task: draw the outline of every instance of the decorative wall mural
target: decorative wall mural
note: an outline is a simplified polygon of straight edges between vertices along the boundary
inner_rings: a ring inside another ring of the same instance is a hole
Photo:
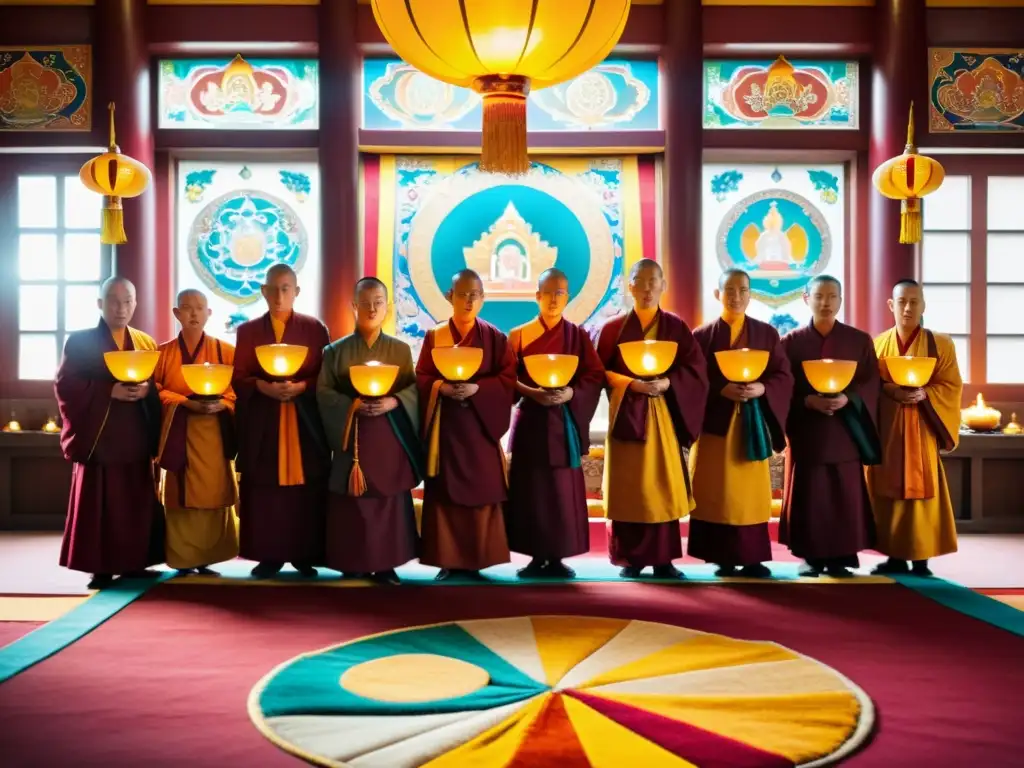
[[[845,280],[844,233],[845,192],[843,166],[757,165],[726,166],[708,164],[704,166],[703,235],[702,278],[705,321],[718,315],[722,308],[712,296],[722,270],[740,267],[750,275],[752,300],[749,310],[751,316],[771,323],[781,333],[788,332],[811,316],[801,297],[808,280],[823,273]]]
[[[655,130],[659,129],[658,82],[658,66],[655,60],[608,60],[569,82],[530,94],[528,105],[528,126],[531,131],[603,130]],[[363,63],[363,129],[437,130],[479,130],[481,115],[480,97],[472,91],[437,81],[398,59],[365,59]]]
[[[1024,50],[1002,49],[978,49],[967,51],[943,48],[929,49],[930,75],[930,108],[929,133],[942,133],[958,131],[977,132],[1024,132]]]
[[[92,96],[91,92],[92,58],[91,45],[52,47],[0,47],[0,129],[17,130],[91,131]]]
[[[774,61],[724,60],[705,60],[704,65],[704,127],[710,129],[741,129],[745,128],[784,129],[808,128],[817,129],[857,129],[859,125],[859,68],[856,62],[828,61],[790,61],[781,56]]]
[[[302,290],[295,306],[301,311],[315,314],[319,307],[319,229],[318,170],[315,164],[291,164],[284,169],[276,164],[204,163],[181,161],[178,171],[176,290],[196,287],[208,295],[214,313],[214,327],[232,333],[238,324],[265,311],[260,291],[267,269],[275,263],[286,263],[298,272]]]
[[[318,61],[311,59],[244,59],[239,55],[232,59],[187,59],[161,60],[159,64],[158,99],[159,129],[314,130],[318,129]]]
[[[656,257],[653,215],[642,216],[638,158],[553,158],[534,164],[529,174],[519,180],[483,173],[468,157],[381,157],[379,171],[371,165],[374,178],[366,182],[366,198],[379,200],[378,210],[367,210],[367,236],[375,248],[365,262],[365,273],[377,275],[393,288],[394,308],[394,331],[418,350],[426,331],[451,315],[451,309],[444,297],[452,274],[468,266],[483,276],[487,297],[482,316],[506,332],[536,315],[536,279],[543,270],[555,265],[567,273],[573,298],[565,313],[572,321],[594,325],[622,310],[624,303],[624,266],[646,255]],[[654,201],[654,173],[651,165],[649,196]]]

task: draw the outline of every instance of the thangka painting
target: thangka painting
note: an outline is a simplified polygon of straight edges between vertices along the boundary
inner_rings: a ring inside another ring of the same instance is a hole
[[[245,59],[237,55],[232,59],[177,59],[160,61],[158,83],[158,127],[163,129],[296,130],[318,130],[318,61],[311,59]]]
[[[703,168],[702,231],[702,276],[703,316],[706,321],[721,314],[721,304],[713,297],[722,270],[740,268],[750,275],[752,300],[748,312],[752,317],[771,323],[782,335],[811,319],[803,298],[804,289],[812,278],[825,273],[845,281],[845,216],[846,196],[843,165],[705,164]]]
[[[831,61],[788,60],[782,56],[773,61],[741,60],[704,60],[704,105],[703,126],[707,129],[857,129],[859,125],[859,70],[857,62]]]
[[[277,263],[287,264],[297,272],[301,289],[295,306],[298,311],[317,316],[320,306],[319,175],[316,163],[179,162],[177,166],[175,291],[194,287],[204,292],[214,313],[208,327],[213,335],[233,334],[238,325],[267,311],[260,290],[269,267]]]
[[[645,158],[642,167],[637,157],[549,158],[533,163],[528,175],[517,179],[481,173],[476,162],[467,157],[385,156],[367,159],[364,169],[364,199],[378,201],[378,206],[365,210],[364,273],[379,276],[390,288],[394,306],[389,329],[418,350],[426,331],[452,315],[445,294],[453,274],[468,267],[481,274],[487,298],[481,316],[506,332],[536,316],[537,277],[547,268],[557,267],[568,275],[571,297],[565,317],[592,328],[625,308],[624,271],[644,254],[656,258],[654,211],[643,212],[642,200],[655,200],[653,160]]]
[[[943,48],[929,49],[930,78],[929,133],[963,132],[1024,132],[1024,49],[978,49],[967,51]]]
[[[91,45],[55,47],[0,47],[0,129],[9,130],[90,131],[92,126],[92,58]]]
[[[530,131],[627,130],[657,130],[659,126],[659,73],[657,60],[624,60],[610,59],[568,82],[530,93],[527,108],[527,124]],[[480,96],[470,89],[456,87],[436,80],[398,59],[364,59],[363,66],[363,128],[381,130],[480,130],[482,109]]]

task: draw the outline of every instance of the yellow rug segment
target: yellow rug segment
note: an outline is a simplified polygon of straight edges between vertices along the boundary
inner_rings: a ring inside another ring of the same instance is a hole
[[[568,619],[564,617],[533,617],[532,621],[537,647],[542,661],[548,685],[556,685],[567,672],[604,645],[629,624],[629,620],[590,618]]]
[[[23,622],[47,622],[58,618],[87,600],[91,595],[85,596],[0,596],[0,621]]]
[[[535,700],[512,716],[462,745],[425,764],[422,768],[490,768],[507,765],[515,756],[525,737],[530,726],[542,710],[548,696],[538,696]]]

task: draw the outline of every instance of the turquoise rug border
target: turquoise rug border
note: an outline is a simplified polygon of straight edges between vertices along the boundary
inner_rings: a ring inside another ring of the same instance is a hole
[[[893,580],[925,597],[953,610],[1017,635],[1024,637],[1024,611],[956,583],[939,578],[915,576],[911,575],[892,575]]]
[[[99,591],[65,614],[47,623],[0,649],[0,684],[8,680],[67,647],[89,633],[143,595],[154,586],[173,577],[176,572],[168,571],[155,578],[118,580],[110,587]]]

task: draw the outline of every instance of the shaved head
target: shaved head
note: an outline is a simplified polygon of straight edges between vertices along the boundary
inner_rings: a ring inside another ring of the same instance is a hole
[[[190,288],[181,290],[177,295],[176,300],[176,306],[181,307],[187,300],[192,299],[198,300],[205,304],[209,302],[205,294],[201,290]]]
[[[387,286],[379,278],[372,276],[366,276],[357,281],[354,292],[357,297],[362,291],[372,289],[380,289],[383,293],[386,300],[388,297]]]
[[[658,277],[664,278],[663,270],[659,263],[653,259],[643,258],[636,262],[632,267],[629,274],[630,281],[633,281],[642,271],[650,269],[656,270]]]
[[[749,275],[745,270],[739,269],[727,269],[720,276],[718,284],[718,287],[720,291],[725,289],[727,283],[729,283],[731,279],[743,277],[749,289],[750,281]]]
[[[136,309],[136,289],[132,282],[124,277],[112,277],[103,282],[100,289],[100,296],[97,303],[105,322],[111,329],[118,330],[126,328],[130,322]]]
[[[634,308],[644,311],[656,310],[659,305],[660,298],[665,288],[665,283],[663,269],[657,262],[651,259],[644,258],[635,263],[630,270],[628,288],[634,302]]]
[[[915,289],[920,290],[923,294],[923,287],[918,281],[908,278],[897,281],[894,285],[892,294],[894,298],[908,289],[912,290]]]
[[[451,287],[446,296],[452,305],[454,318],[457,323],[468,323],[475,320],[483,304],[484,294],[482,281],[478,273],[470,269],[465,269],[453,274],[451,282]]]
[[[104,281],[100,286],[99,297],[101,300],[105,299],[111,290],[119,287],[128,291],[132,297],[136,297],[136,289],[134,285],[128,278],[121,276],[113,276]]]
[[[565,309],[569,300],[568,279],[564,272],[555,268],[550,268],[539,274],[536,296],[541,317],[550,324],[557,323]]]
[[[173,314],[180,325],[186,338],[197,340],[202,333],[208,320],[213,312],[209,308],[206,294],[196,289],[184,289],[178,293],[176,305],[173,309]]]
[[[455,289],[458,284],[470,281],[474,281],[482,288],[482,280],[477,272],[471,269],[464,269],[455,273],[451,279],[451,289]]]
[[[293,268],[286,264],[282,263],[273,264],[267,271],[265,281],[267,285],[283,278],[290,278],[291,282],[297,285],[297,275]]]
[[[552,280],[555,281],[559,281],[564,280],[568,285],[568,279],[566,275],[563,271],[556,268],[550,268],[545,270],[539,275],[537,285],[539,291],[545,283]]]
[[[835,277],[828,275],[818,275],[809,281],[805,289],[805,295],[811,295],[815,289],[827,284],[833,285],[841,297],[842,293],[842,287],[840,281]]]
[[[916,280],[904,279],[897,282],[893,287],[892,296],[887,303],[890,310],[893,314],[896,325],[902,336],[907,337],[917,328],[921,325],[926,306],[923,288]]]
[[[726,315],[733,317],[745,314],[751,300],[749,275],[746,271],[739,269],[730,269],[723,272],[719,279],[719,286],[714,292],[715,298],[721,302]]]
[[[295,271],[288,264],[279,263],[270,267],[267,272],[264,284],[260,289],[270,311],[279,317],[289,315],[293,310],[294,303],[300,292]]]

